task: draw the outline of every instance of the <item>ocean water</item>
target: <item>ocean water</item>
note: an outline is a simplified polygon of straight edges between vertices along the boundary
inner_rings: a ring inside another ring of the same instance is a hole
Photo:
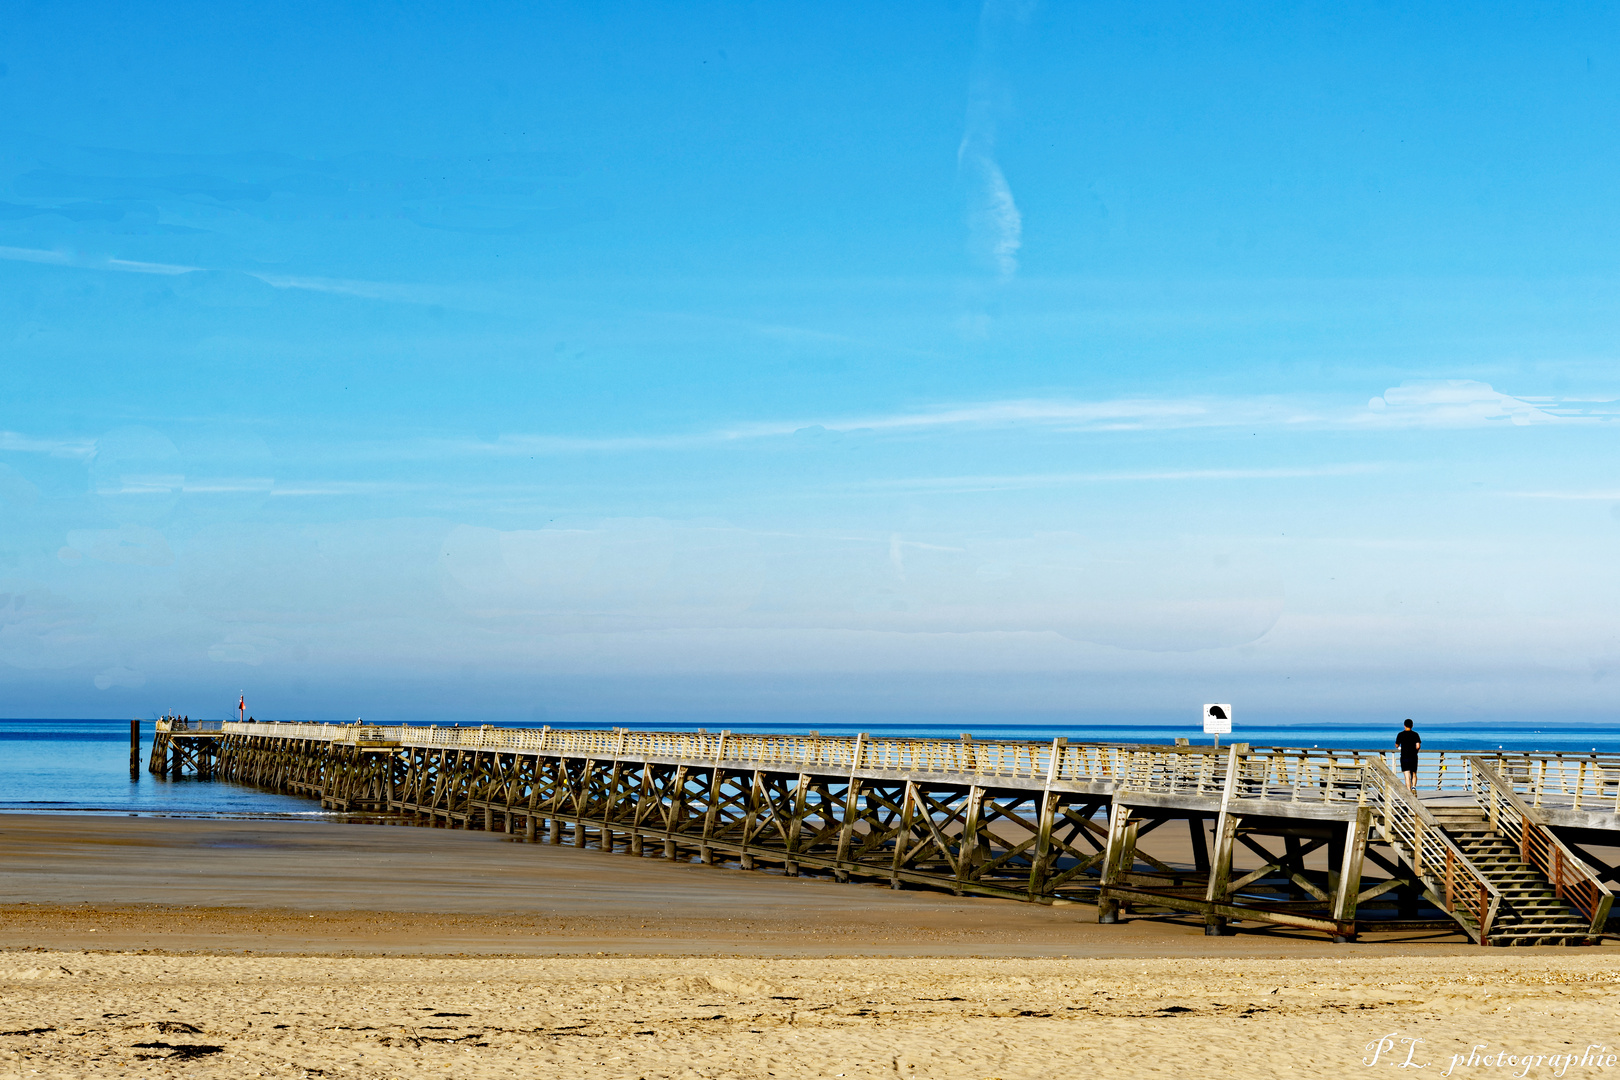
[[[318,803],[229,783],[182,779],[178,781],[157,779],[145,770],[154,728],[152,721],[143,722],[139,778],[132,782],[129,767],[129,720],[52,720],[0,719],[0,812],[86,812],[189,817],[321,817]]]
[[[54,720],[0,719],[0,812],[82,812],[191,817],[338,819],[309,800],[270,793],[222,781],[164,780],[145,772],[153,731],[152,721],[142,722],[141,771],[133,781],[129,771],[129,720]],[[1426,751],[1536,750],[1620,752],[1620,724],[1538,722],[1506,724],[1476,723],[1420,724]],[[976,738],[1123,742],[1166,744],[1183,735],[1198,743],[1210,740],[1195,725],[1091,724],[1024,724],[974,725],[970,731]],[[1223,743],[1241,739],[1252,744],[1377,749],[1392,748],[1398,723],[1240,725]],[[849,723],[742,722],[732,719],[708,729],[756,733],[801,733],[813,728],[825,735],[902,735],[954,739],[967,730],[958,720],[929,726],[915,721],[882,725],[867,719]],[[619,725],[638,730],[693,730],[699,726],[652,721]]]

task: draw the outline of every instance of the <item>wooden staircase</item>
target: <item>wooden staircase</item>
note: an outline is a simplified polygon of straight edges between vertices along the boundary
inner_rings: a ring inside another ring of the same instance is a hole
[[[1431,812],[1441,827],[1477,870],[1502,892],[1503,903],[1489,931],[1489,945],[1572,945],[1585,943],[1592,937],[1588,921],[1561,899],[1543,874],[1522,860],[1517,846],[1491,829],[1484,811],[1475,807],[1434,807]]]

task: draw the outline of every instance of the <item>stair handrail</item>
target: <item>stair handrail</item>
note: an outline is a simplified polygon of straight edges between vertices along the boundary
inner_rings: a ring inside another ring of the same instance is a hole
[[[1588,919],[1591,938],[1595,940],[1603,936],[1614,898],[1612,891],[1590,867],[1570,850],[1545,823],[1537,812],[1521,799],[1506,779],[1482,756],[1469,756],[1470,786],[1476,801],[1485,812],[1491,829],[1511,840],[1518,847],[1521,860],[1541,872],[1552,886],[1556,896]]]
[[[1478,870],[1450,838],[1430,811],[1380,756],[1368,759],[1368,774],[1377,793],[1378,827],[1387,842],[1408,848],[1413,871],[1427,888],[1430,900],[1468,927],[1465,919],[1473,919],[1480,945],[1488,945],[1490,931],[1504,901],[1500,889]]]

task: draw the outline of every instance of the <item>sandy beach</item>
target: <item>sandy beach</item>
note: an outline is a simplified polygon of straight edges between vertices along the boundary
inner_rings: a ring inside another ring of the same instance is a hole
[[[300,823],[7,815],[0,830],[0,1076],[416,1077],[526,1075],[598,1077],[1012,1077],[1161,1075],[1337,1076],[1390,1066],[1390,1055],[1431,1063],[1420,1075],[1444,1075],[1454,1052],[1465,1057],[1449,1075],[1521,1075],[1504,1065],[1466,1064],[1470,1050],[1544,1055],[1527,1075],[1557,1075],[1548,1055],[1577,1054],[1564,1075],[1585,1075],[1584,1047],[1620,1043],[1613,1029],[1620,949],[1479,949],[1452,935],[1385,935],[1347,946],[1272,928],[1207,939],[1193,921],[1144,919],[1100,927],[1093,908],[979,900],[516,843],[482,832]]]
[[[1527,953],[1312,961],[1207,958],[1073,959],[397,958],[171,956],[49,951],[0,955],[0,1075],[16,1078],[124,1075],[208,1077],[926,1077],[1019,1080],[1064,1076],[1342,1076],[1368,1073],[1369,1044],[1388,1043],[1378,1069],[1407,1059],[1430,1066],[1416,1075],[1445,1075],[1451,1057],[1481,1043],[1490,1053],[1579,1054],[1590,1044],[1615,1044],[1614,1005],[1620,962],[1595,950],[1578,954]],[[1448,1075],[1526,1075],[1518,1069],[1475,1066]],[[1555,1076],[1556,1064],[1528,1075]]]

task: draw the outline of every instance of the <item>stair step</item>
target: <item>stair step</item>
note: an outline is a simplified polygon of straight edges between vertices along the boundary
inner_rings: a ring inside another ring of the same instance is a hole
[[[1509,945],[1564,945],[1580,943],[1590,939],[1590,925],[1561,900],[1546,878],[1523,860],[1520,846],[1491,828],[1485,813],[1460,806],[1432,810],[1434,818],[1449,838],[1482,876],[1500,893],[1504,905],[1489,936],[1494,943]],[[1439,869],[1431,864],[1426,870],[1432,875]]]
[[[1585,927],[1584,923],[1577,923],[1569,918],[1526,918],[1526,920],[1520,920],[1502,921],[1503,929],[1521,928],[1521,926],[1541,926],[1541,928],[1560,929],[1580,929]]]

